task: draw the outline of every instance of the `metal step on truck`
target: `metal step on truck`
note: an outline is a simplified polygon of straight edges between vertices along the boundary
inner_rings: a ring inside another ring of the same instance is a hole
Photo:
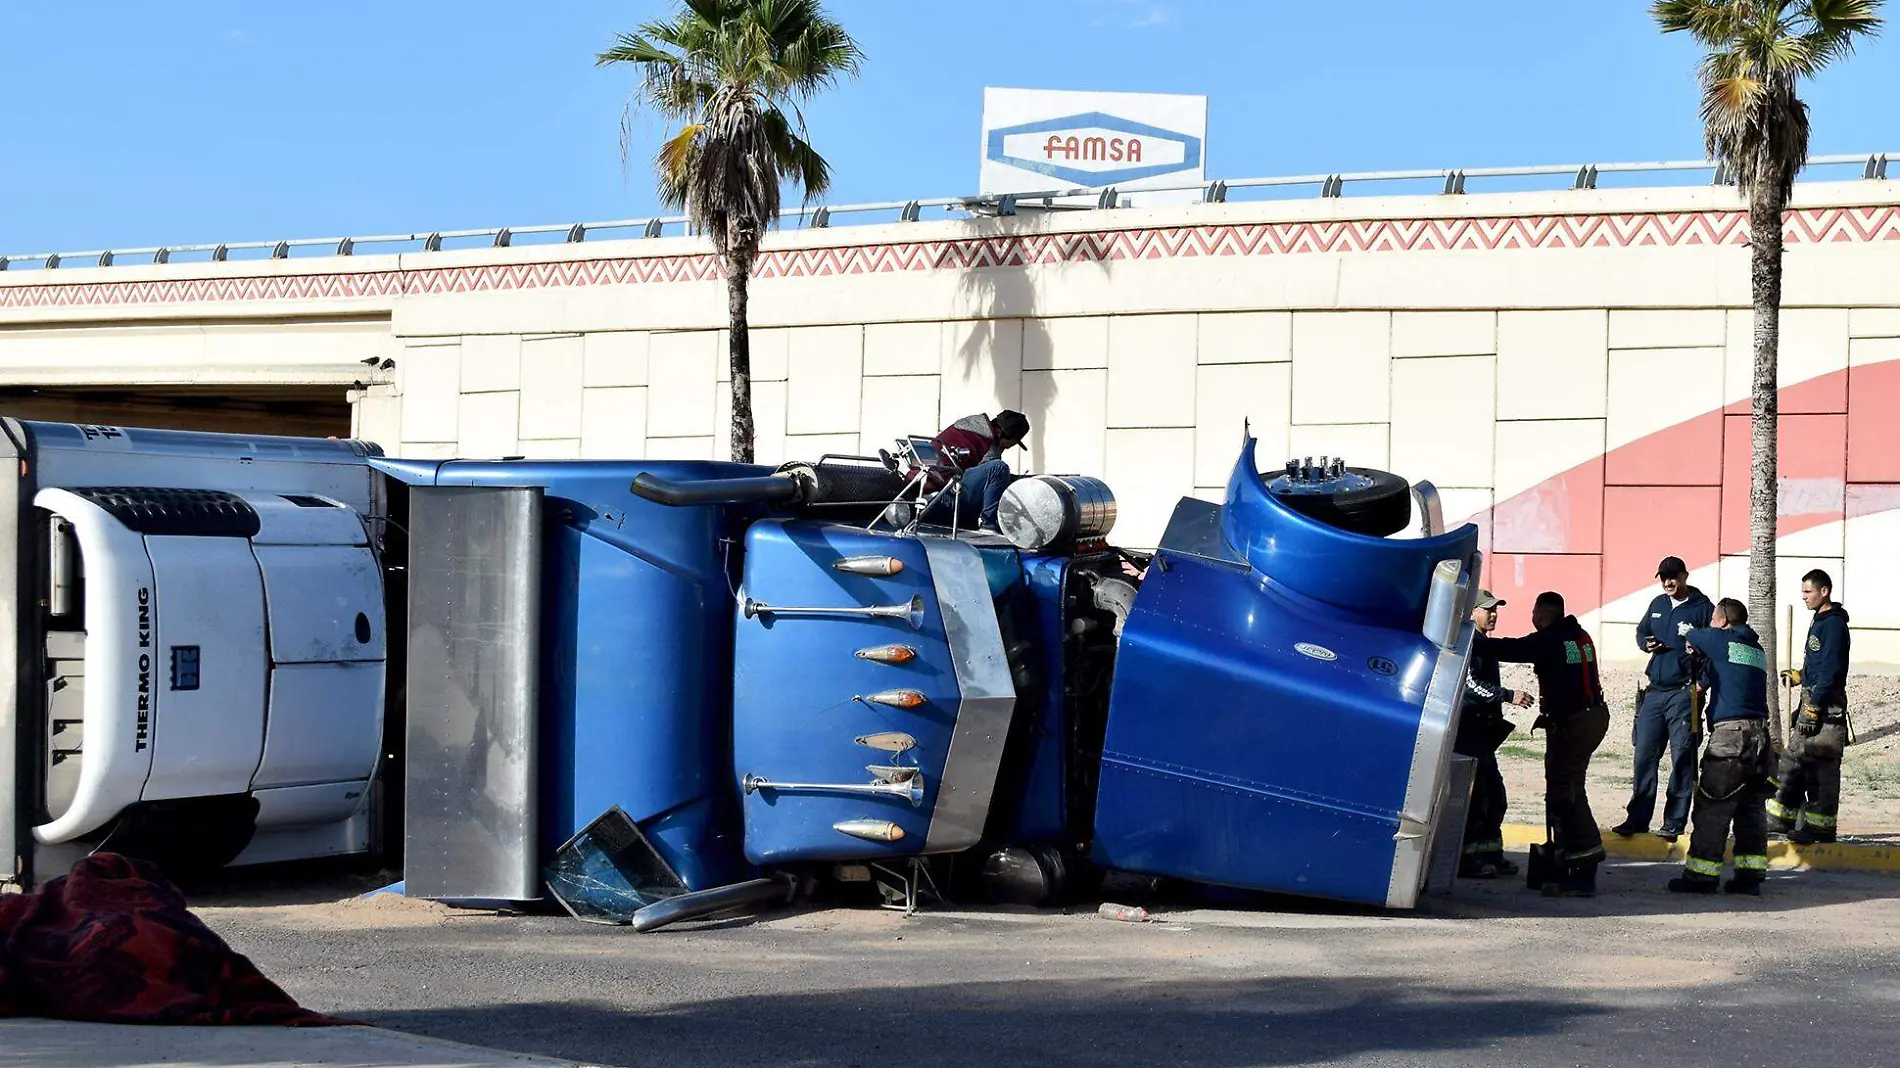
[[[1222,504],[1183,498],[1151,556],[1112,547],[1113,493],[1089,476],[1023,477],[1005,493],[996,530],[958,528],[958,480],[921,437],[869,456],[767,466],[678,461],[400,460],[368,442],[236,436],[6,420],[0,427],[0,694],[0,839],[10,850],[0,878],[29,887],[96,849],[130,854],[183,870],[358,854],[401,868],[410,896],[562,904],[583,918],[679,917],[830,883],[906,908],[934,892],[1045,905],[1119,875],[1410,909],[1459,847],[1467,777],[1452,757],[1480,563],[1475,526],[1444,533],[1430,486],[1324,459],[1262,470],[1246,436]]]

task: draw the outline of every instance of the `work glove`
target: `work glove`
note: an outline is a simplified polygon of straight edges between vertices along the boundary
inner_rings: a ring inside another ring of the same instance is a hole
[[[1782,669],[1779,674],[1781,680],[1784,685],[1797,687],[1802,685],[1802,677],[1800,669]]]
[[[1823,724],[1823,714],[1822,710],[1810,704],[1804,703],[1798,718],[1796,726],[1798,733],[1805,737],[1812,737],[1818,734]]]

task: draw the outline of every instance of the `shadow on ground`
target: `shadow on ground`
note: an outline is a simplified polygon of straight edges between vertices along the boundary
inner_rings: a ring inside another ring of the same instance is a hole
[[[425,1035],[492,1044],[535,1054],[611,1064],[691,1066],[711,1065],[945,1068],[1011,1065],[1137,1065],[1191,1063],[1202,1066],[1294,1065],[1389,1052],[1453,1051],[1487,1047],[1504,1040],[1557,1034],[1603,1008],[1496,992],[1446,995],[1354,979],[1249,980],[1177,983],[1024,981],[878,989],[874,984],[846,992],[797,992],[712,1000],[653,1013],[624,1012],[598,1003],[547,1003],[367,1013],[368,1022]],[[900,967],[896,959],[865,968]]]

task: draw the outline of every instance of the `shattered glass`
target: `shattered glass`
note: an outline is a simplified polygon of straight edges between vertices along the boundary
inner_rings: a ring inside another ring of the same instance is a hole
[[[686,892],[686,886],[621,808],[613,806],[558,849],[543,874],[551,894],[575,918],[589,922],[620,925],[629,924],[637,909]]]

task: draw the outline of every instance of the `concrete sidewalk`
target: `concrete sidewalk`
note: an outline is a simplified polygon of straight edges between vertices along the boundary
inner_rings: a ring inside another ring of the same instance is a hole
[[[182,1068],[428,1068],[575,1068],[574,1062],[538,1058],[367,1027],[305,1028],[251,1027],[141,1027],[31,1019],[0,1019],[0,1068],[146,1068],[152,1066]]]
[[[1785,841],[1770,841],[1768,849],[1769,867],[1777,872],[1790,870],[1900,873],[1900,847],[1887,841],[1865,842],[1845,840],[1830,844],[1798,845]],[[1613,859],[1680,863],[1686,858],[1689,836],[1685,834],[1672,844],[1646,833],[1629,838],[1618,837],[1605,829],[1603,833],[1605,851]],[[1545,828],[1522,824],[1508,824],[1502,829],[1506,848],[1521,849],[1545,841],[1547,836]]]

